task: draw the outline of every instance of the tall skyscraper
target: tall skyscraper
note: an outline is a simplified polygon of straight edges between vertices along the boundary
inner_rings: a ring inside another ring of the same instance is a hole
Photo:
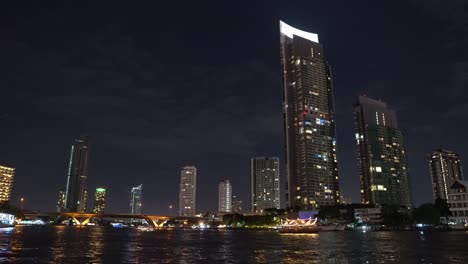
[[[331,70],[325,58],[322,46],[319,43],[317,34],[307,32],[291,27],[280,20],[282,77],[283,83],[283,107],[286,157],[287,183],[288,187],[287,202],[289,207],[305,209],[313,209],[323,205],[332,205],[339,202],[339,186],[334,114],[335,116]]]
[[[232,186],[229,180],[226,180],[219,183],[218,192],[218,211],[221,212],[225,212],[229,213],[232,212]]]
[[[439,149],[435,150],[428,156],[429,162],[430,173],[432,180],[433,191],[434,199],[442,198],[447,200],[450,190],[450,186],[457,180],[463,180],[463,173],[461,161],[460,156],[456,153],[448,150]]]
[[[106,205],[106,189],[104,188],[96,188],[95,192],[95,196],[93,213],[100,214],[104,213],[104,212]]]
[[[65,193],[66,193],[65,189],[61,189],[59,192],[57,204],[57,212],[64,212],[65,210]]]
[[[251,159],[251,211],[254,213],[262,213],[266,209],[275,208],[280,209],[279,176],[279,158],[275,157],[257,157]]]
[[[130,214],[134,215],[138,215],[141,214],[142,200],[142,184],[140,184],[140,185],[131,189],[130,208]]]
[[[13,183],[15,172],[15,168],[0,165],[0,202],[6,202],[10,201],[12,190]]]
[[[88,136],[80,136],[80,138],[75,140],[76,141],[72,144],[70,158],[65,197],[65,207],[67,211],[72,212],[83,212],[86,207],[86,184],[88,173],[88,157],[89,153],[88,142]]]
[[[181,176],[179,198],[179,216],[194,216],[196,213],[196,196],[197,174],[197,170],[195,166],[187,166],[182,168],[181,172]]]
[[[403,137],[401,132],[397,125],[397,121],[396,112],[393,110],[384,102],[372,99],[365,96],[360,96],[357,103],[354,106],[354,119],[358,167],[361,185],[361,203],[366,204],[379,204],[411,206],[411,198],[409,184],[408,168],[407,159]]]

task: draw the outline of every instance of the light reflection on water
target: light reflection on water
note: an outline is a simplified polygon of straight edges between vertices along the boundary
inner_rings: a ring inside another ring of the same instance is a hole
[[[330,232],[315,234],[281,234],[271,231],[228,230],[220,231],[209,230],[201,231],[166,231],[142,232],[131,229],[116,229],[105,227],[88,227],[82,228],[58,226],[43,226],[39,227],[18,227],[8,230],[0,229],[0,262],[21,263],[224,263],[468,263],[468,251],[465,246],[468,241],[468,232],[426,232],[422,234],[418,232]]]

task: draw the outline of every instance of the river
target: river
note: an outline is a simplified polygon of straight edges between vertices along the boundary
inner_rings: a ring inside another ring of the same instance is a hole
[[[12,229],[0,229],[0,262],[13,263],[143,263],[445,263],[468,263],[468,232],[461,231],[420,233],[415,231],[391,232],[362,232],[348,231],[301,235],[293,234],[283,234],[273,231],[233,230],[189,230],[145,232],[132,229],[116,229],[109,227],[19,226]]]

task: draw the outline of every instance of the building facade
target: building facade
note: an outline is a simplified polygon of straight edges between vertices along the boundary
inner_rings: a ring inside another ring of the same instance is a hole
[[[141,214],[142,202],[142,184],[140,184],[140,185],[131,189],[130,208],[129,213],[133,215],[139,215]]]
[[[86,185],[88,174],[88,165],[89,147],[88,136],[82,136],[78,139],[76,139],[71,148],[71,152],[69,162],[69,166],[67,178],[67,183],[65,191],[65,207],[66,211],[71,212],[84,212],[86,209]]]
[[[195,166],[187,166],[182,168],[181,173],[180,187],[179,198],[179,216],[194,216],[196,213],[196,198],[197,176],[197,170]]]
[[[100,214],[104,213],[106,205],[106,189],[104,188],[96,188],[95,193],[94,206],[93,213]]]
[[[218,212],[224,213],[228,213],[232,212],[232,186],[229,180],[225,180],[225,181],[220,182],[218,188]]]
[[[318,35],[294,28],[280,21],[282,78],[283,82],[283,107],[286,159],[287,183],[288,187],[287,200],[287,206],[299,209],[314,209],[322,205],[333,205],[339,203],[339,186],[335,122],[335,111],[331,72],[330,67],[325,58],[323,49],[318,39]]]
[[[432,181],[433,193],[434,199],[441,198],[447,200],[448,198],[450,186],[457,180],[463,180],[463,173],[461,161],[460,156],[456,153],[448,150],[438,149],[435,150],[428,156],[430,173]]]
[[[450,214],[450,221],[461,224],[468,224],[468,181],[460,180],[455,180],[453,184],[449,187],[448,198],[447,202],[448,202]]]
[[[0,202],[6,202],[10,201],[12,192],[12,189],[15,172],[15,168],[0,165]]]
[[[360,185],[361,203],[366,204],[411,206],[411,199],[409,183],[408,166],[403,136],[397,124],[396,112],[388,107],[388,105],[384,102],[372,99],[365,96],[360,96],[357,103],[353,106],[358,168],[360,179]]]
[[[59,191],[58,199],[56,208],[57,212],[65,212],[65,196],[66,192],[65,189],[63,189]]]
[[[240,200],[238,196],[234,195],[232,197],[232,212],[235,213],[241,213],[243,212],[242,205],[242,200]]]
[[[279,174],[279,158],[275,157],[257,157],[251,159],[251,212],[254,213],[261,214],[266,209],[275,208],[280,209]]]

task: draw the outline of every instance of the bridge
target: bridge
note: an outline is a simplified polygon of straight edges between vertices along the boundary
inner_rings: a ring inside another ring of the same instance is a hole
[[[172,219],[178,221],[193,221],[208,220],[208,218],[202,217],[194,217],[174,216],[146,215],[121,214],[105,213],[100,214],[92,213],[67,212],[29,212],[24,214],[25,218],[52,217],[64,217],[73,219],[74,223],[77,225],[87,225],[92,218],[103,218],[126,219],[143,219],[147,221],[149,225],[155,228],[161,228],[168,220]]]

